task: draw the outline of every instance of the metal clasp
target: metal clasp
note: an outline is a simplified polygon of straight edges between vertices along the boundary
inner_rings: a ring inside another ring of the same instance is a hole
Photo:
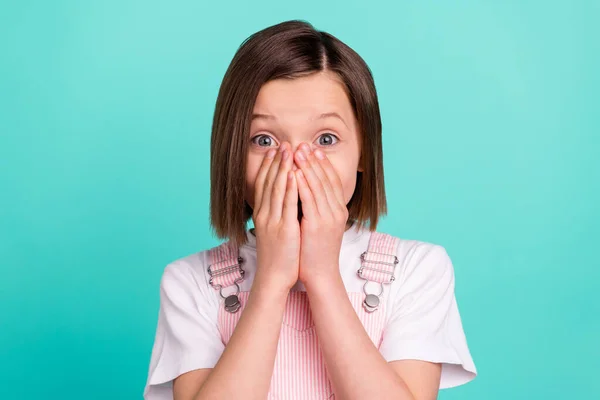
[[[357,273],[360,278],[365,279],[365,283],[363,286],[363,291],[366,295],[363,303],[363,307],[366,312],[371,313],[375,311],[379,308],[381,295],[382,295],[384,291],[383,282],[379,282],[381,289],[378,295],[367,293],[366,288],[367,283],[372,282],[363,276],[363,271],[366,269],[390,275],[389,280],[391,281],[384,283],[389,283],[395,281],[394,270],[399,261],[397,256],[385,253],[381,253],[370,251],[365,251],[360,255],[361,261],[361,266],[358,270]],[[392,271],[369,267],[364,265],[365,260],[366,253],[379,254],[394,258],[393,263],[382,261],[367,260],[369,263],[386,265],[394,267]]]
[[[231,313],[237,312],[241,307],[238,295],[240,292],[239,282],[243,281],[245,273],[241,265],[244,261],[243,257],[237,256],[238,263],[227,267],[220,270],[215,273],[211,268],[214,264],[209,265],[208,269],[209,277],[210,275],[209,284],[214,288],[219,290],[219,294],[224,300],[224,306],[225,310]],[[235,271],[237,268],[241,276],[233,282],[236,287],[236,292],[227,296],[223,296],[223,286],[219,284],[213,285],[213,278],[227,274]]]
[[[366,293],[366,284],[372,281],[366,280],[363,286],[363,291],[366,295],[363,303],[363,308],[369,313],[371,313],[378,309],[380,302],[380,298],[384,290],[383,283],[379,282],[381,289],[378,295]]]
[[[389,271],[365,266],[363,264],[365,261],[365,255],[368,253],[384,255],[389,257],[393,256],[386,253],[381,253],[370,251],[365,251],[360,255],[361,261],[361,268],[357,271],[359,276],[364,279],[362,275],[363,270],[365,269],[383,273],[386,274],[391,275],[390,282],[393,282],[395,279],[394,272]],[[399,261],[397,256],[393,255],[394,259],[394,263],[390,263],[382,261],[378,261],[368,260],[369,263],[387,265],[395,267]]]

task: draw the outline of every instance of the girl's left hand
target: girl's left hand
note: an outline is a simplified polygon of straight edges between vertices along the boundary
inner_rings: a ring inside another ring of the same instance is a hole
[[[326,156],[320,149],[316,149],[314,154],[306,143],[302,143],[294,155],[296,163],[300,168],[295,171],[298,185],[299,196],[302,203],[302,219],[300,225],[301,235],[299,275],[299,280],[305,284],[318,280],[322,281],[340,276],[339,265],[339,258],[342,241],[349,215],[344,199],[341,180]]]

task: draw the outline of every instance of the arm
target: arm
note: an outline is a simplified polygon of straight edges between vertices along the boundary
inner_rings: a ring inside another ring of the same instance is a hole
[[[341,276],[332,275],[329,279],[316,279],[305,284],[317,333],[334,391],[339,399],[364,399],[368,398],[385,399],[435,399],[437,395],[441,368],[439,364],[410,360],[394,362],[394,366],[388,364],[371,341],[349,300]]]
[[[225,348],[214,368],[204,382],[192,378],[183,380],[174,390],[174,394],[182,390],[189,394],[192,387],[200,388],[194,397],[180,396],[175,399],[224,399],[228,398],[265,399],[268,394],[272,377],[283,317],[289,291],[298,279],[300,235],[300,228],[297,218],[297,208],[298,194],[293,174],[290,174],[292,160],[289,153],[289,146],[285,141],[275,156],[275,149],[271,149],[264,158],[256,180],[253,219],[257,234],[257,270],[247,303],[229,342]]]
[[[219,360],[210,373],[205,370],[196,370],[182,375],[174,381],[174,400],[192,399],[197,400],[232,398],[257,399],[264,399],[269,391],[279,337],[288,292],[280,289],[275,289],[255,281],[248,298],[248,302],[229,342]]]

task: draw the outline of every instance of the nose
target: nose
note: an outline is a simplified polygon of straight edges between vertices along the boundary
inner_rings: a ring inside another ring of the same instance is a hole
[[[293,156],[299,148],[299,146],[304,142],[289,142],[287,141],[282,143],[282,146],[286,146],[289,151],[290,151]],[[295,162],[294,161],[292,168],[293,172],[299,169]]]
[[[286,141],[286,142],[282,143],[285,144],[290,151],[294,154],[298,150],[301,143],[301,142],[294,143]]]

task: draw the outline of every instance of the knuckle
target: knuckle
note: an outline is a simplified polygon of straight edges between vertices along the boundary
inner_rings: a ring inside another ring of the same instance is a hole
[[[272,196],[281,196],[283,192],[280,186],[279,185],[275,185],[272,190]]]

